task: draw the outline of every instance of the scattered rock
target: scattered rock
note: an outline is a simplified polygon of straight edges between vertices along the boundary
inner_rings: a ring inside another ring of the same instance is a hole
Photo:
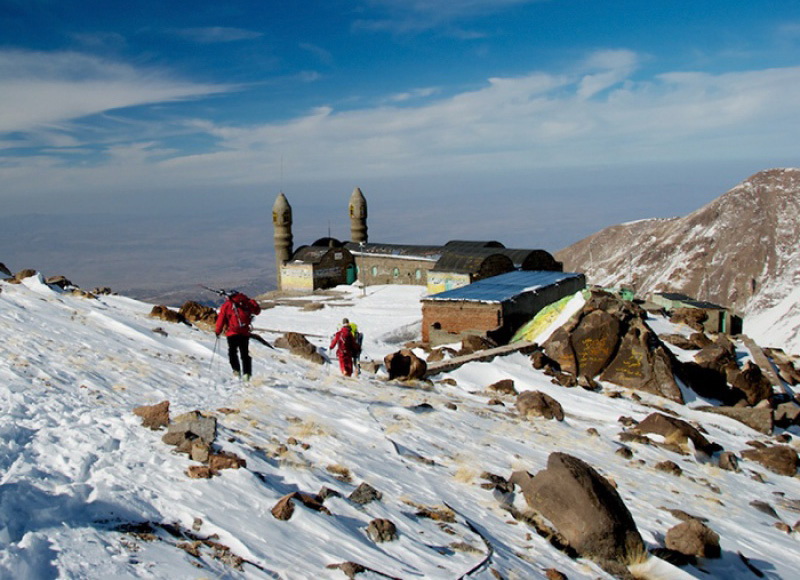
[[[360,505],[364,505],[376,500],[382,500],[382,493],[367,483],[363,481],[348,497],[349,500]]]
[[[467,335],[462,340],[462,347],[457,353],[459,356],[469,354],[483,350],[494,348],[498,346],[495,342],[485,336],[473,335]]]
[[[397,530],[394,523],[387,519],[373,519],[369,524],[366,531],[369,538],[376,543],[388,542],[397,539]]]
[[[749,460],[756,461],[771,471],[780,475],[793,476],[796,474],[798,465],[798,454],[793,448],[787,445],[775,445],[777,446],[768,447],[761,449],[745,450],[741,452],[742,457]]]
[[[367,571],[368,569],[362,565],[357,563],[348,561],[340,564],[330,564],[325,567],[331,569],[338,569],[342,571],[350,580],[354,579],[356,575]]]
[[[458,408],[456,404],[451,402],[446,402],[444,405],[444,407],[450,410],[457,410]]]
[[[686,444],[688,440],[691,440],[696,450],[698,450],[709,455],[721,450],[720,446],[714,443],[709,442],[696,428],[683,420],[660,413],[652,413],[639,423],[635,430],[640,433],[654,433],[663,436],[665,440],[672,441],[681,444]]]
[[[759,500],[752,500],[749,505],[750,505],[759,511],[772,517],[780,521],[780,517],[772,506],[766,502]]]
[[[697,519],[691,519],[668,530],[665,540],[666,547],[689,556],[712,558],[719,558],[721,554],[719,543],[719,535]]]
[[[497,392],[503,394],[516,396],[518,393],[515,387],[514,381],[511,379],[503,379],[488,386],[486,390]]]
[[[288,332],[276,340],[274,344],[275,348],[281,348],[290,350],[291,354],[317,364],[324,364],[326,359],[319,353],[314,345],[302,334],[294,332]]]
[[[768,379],[764,376],[759,366],[751,361],[747,361],[745,365],[741,370],[736,367],[730,367],[726,369],[726,379],[731,385],[734,392],[739,394],[751,406],[758,404],[759,402],[768,400],[772,394],[772,386]]]
[[[560,403],[548,395],[540,391],[525,391],[517,397],[516,403],[516,407],[522,417],[528,419],[536,417],[543,417],[546,419],[555,419],[562,422],[564,418],[564,413]]]
[[[208,479],[212,477],[213,473],[209,467],[205,465],[192,465],[187,470],[187,474],[190,478],[199,479]]]
[[[272,515],[277,519],[284,521],[288,521],[294,513],[295,506],[294,501],[300,501],[304,506],[316,511],[327,515],[331,515],[330,511],[322,505],[322,501],[318,496],[303,492],[296,491],[288,494],[282,497],[271,510]]]
[[[658,463],[654,466],[657,470],[677,476],[682,475],[682,469],[674,462],[670,460],[666,460]]]
[[[168,444],[178,446],[187,441],[191,442],[195,439],[200,439],[209,445],[213,443],[216,437],[216,419],[213,417],[205,417],[198,411],[192,411],[175,417],[170,423],[166,434],[162,437],[162,441]]]
[[[728,471],[737,472],[739,471],[739,462],[738,458],[734,453],[727,451],[723,451],[719,456],[719,467],[724,470]]]
[[[576,387],[578,384],[577,378],[573,375],[569,373],[560,371],[554,371],[552,375],[551,383],[569,388]]]
[[[186,301],[181,307],[178,312],[184,319],[197,325],[210,329],[215,326],[217,318],[217,313],[215,309],[202,305],[194,301]]]
[[[597,392],[602,390],[602,387],[591,377],[586,375],[582,375],[577,378],[577,385],[582,388],[589,391]]]
[[[502,400],[496,398],[492,398],[487,401],[487,405],[492,406],[505,406]]]
[[[0,262],[0,277],[9,277],[13,276],[12,272],[6,267],[4,263]]]
[[[584,461],[564,453],[553,453],[548,457],[547,468],[532,477],[525,472],[515,472],[509,481],[520,486],[528,505],[550,521],[573,549],[583,556],[595,559],[625,561],[634,555],[645,552],[644,544],[631,515],[618,493],[611,484]]]
[[[59,275],[57,276],[50,276],[45,279],[45,283],[51,286],[55,286],[65,290],[68,287],[74,286],[74,284],[64,276]]]
[[[232,453],[228,452],[211,453],[208,458],[208,463],[211,470],[215,473],[223,469],[237,469],[246,467],[246,461]]]
[[[136,407],[133,411],[134,414],[142,418],[142,426],[149,428],[152,430],[158,430],[169,425],[169,401],[164,401],[155,405]]]
[[[24,269],[19,271],[14,275],[12,279],[8,280],[9,283],[14,284],[19,284],[23,280],[30,277],[36,276],[39,273],[35,270],[31,269]]]
[[[586,430],[586,433],[591,436],[598,437],[600,436],[600,434],[596,428],[591,427]]]
[[[188,324],[188,321],[179,313],[163,305],[157,305],[152,308],[149,317],[156,318],[172,323],[179,323]]]
[[[794,425],[800,425],[800,405],[793,401],[788,401],[790,402],[781,403],[777,405],[774,411],[774,421],[775,425],[781,428],[787,428]]]
[[[568,580],[568,577],[563,573],[553,568],[547,568],[545,572],[547,580]]]
[[[625,446],[620,446],[615,452],[615,454],[619,455],[624,458],[627,459],[631,459],[634,455],[632,450],[629,447]]]
[[[669,321],[675,324],[683,324],[698,331],[703,331],[704,327],[703,324],[707,319],[707,313],[703,310],[695,308],[681,307],[673,310]]]
[[[427,366],[426,362],[418,357],[410,349],[404,349],[388,355],[384,359],[384,364],[388,374],[389,380],[397,379],[402,380],[419,379],[424,378],[427,371]]]

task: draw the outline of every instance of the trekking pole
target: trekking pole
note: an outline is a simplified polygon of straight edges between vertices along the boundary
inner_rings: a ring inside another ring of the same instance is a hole
[[[219,341],[219,337],[220,336],[216,335],[214,346],[211,359],[209,366],[209,375],[213,377],[213,366],[215,358],[216,353],[218,348]]]

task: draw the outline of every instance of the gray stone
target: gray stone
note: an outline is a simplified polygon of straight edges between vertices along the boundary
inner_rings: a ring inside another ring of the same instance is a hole
[[[666,547],[689,556],[712,558],[719,558],[721,554],[719,543],[719,535],[699,520],[691,519],[668,530],[665,540]]]
[[[369,524],[366,531],[369,538],[378,543],[393,541],[397,538],[397,531],[394,523],[387,519],[374,519]]]

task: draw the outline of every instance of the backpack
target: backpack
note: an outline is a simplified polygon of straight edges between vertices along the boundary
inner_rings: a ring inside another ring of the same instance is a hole
[[[252,323],[253,315],[260,313],[260,307],[253,301],[245,295],[241,293],[236,293],[230,297],[232,305],[232,315],[229,319],[230,329],[237,333],[243,333],[242,331],[249,333],[250,327]]]

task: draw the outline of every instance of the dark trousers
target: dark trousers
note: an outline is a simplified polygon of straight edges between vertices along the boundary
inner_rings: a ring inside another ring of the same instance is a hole
[[[252,375],[252,359],[249,354],[249,335],[233,335],[227,337],[229,361],[234,372],[248,375]],[[240,356],[241,358],[241,367],[240,364]]]

